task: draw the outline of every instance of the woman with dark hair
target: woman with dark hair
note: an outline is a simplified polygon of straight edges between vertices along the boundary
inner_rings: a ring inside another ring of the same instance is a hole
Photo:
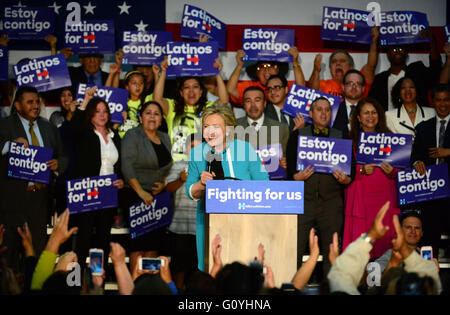
[[[74,99],[74,94],[71,87],[65,87],[60,90],[59,98],[61,109],[62,110],[53,112],[50,118],[50,122],[57,127],[69,160],[68,166],[64,173],[59,175],[56,179],[55,188],[55,192],[56,210],[58,214],[63,212],[67,208],[66,195],[66,181],[72,178],[72,174],[75,166],[76,150],[74,140],[70,128],[70,121],[76,108],[79,104]]]
[[[395,231],[392,221],[393,216],[400,213],[397,203],[396,171],[392,166],[385,162],[379,165],[375,164],[368,164],[364,165],[354,163],[356,167],[354,179],[345,191],[345,216],[343,242],[343,250],[357,238],[370,229],[372,223],[379,209],[383,206],[386,201],[390,201],[390,206],[384,218],[383,224],[390,227],[384,238],[379,240],[375,243],[371,252],[371,257],[376,258],[392,247],[391,241],[395,235]],[[386,125],[384,110],[378,102],[378,101],[372,98],[366,98],[359,101],[351,118],[351,136],[353,143],[354,152],[356,152],[358,145],[361,132],[390,133]]]
[[[185,142],[188,136],[201,130],[201,121],[200,117],[203,110],[216,102],[207,100],[207,90],[204,86],[200,77],[183,77],[179,79],[177,97],[174,99],[163,98],[163,94],[168,64],[167,56],[161,64],[161,73],[159,78],[156,83],[153,96],[155,101],[162,105],[164,117],[166,118],[168,129],[168,133],[172,142],[172,156],[175,161],[183,159],[187,160],[187,153],[185,147]],[[225,84],[220,74],[220,70],[222,69],[222,65],[218,57],[213,65],[219,69],[219,74],[216,75],[219,98],[217,102],[224,105],[228,104],[229,98]]]
[[[71,87],[65,87],[60,90],[59,98],[61,110],[53,112],[50,117],[50,122],[59,128],[65,121],[70,121],[77,105],[79,105],[74,98],[74,94]]]
[[[172,165],[171,148],[171,143],[168,135],[158,130],[163,119],[163,111],[160,105],[156,102],[151,101],[143,104],[141,108],[139,118],[141,124],[137,127],[129,130],[125,135],[122,141],[122,170],[126,184],[123,192],[121,206],[129,216],[128,208],[137,203],[143,201],[148,205],[152,203],[154,196],[162,192],[165,188],[165,178],[168,174]],[[130,269],[134,270],[139,256],[148,257],[157,257],[164,248],[166,240],[165,226],[136,238],[130,240],[129,246],[130,254]]]
[[[107,175],[116,174],[118,178],[113,184],[119,189],[123,188],[125,182],[121,179],[120,160],[120,138],[116,132],[112,128],[111,116],[108,105],[102,98],[94,97],[97,87],[86,89],[85,97],[82,103],[75,111],[70,123],[76,145],[76,164],[73,178],[82,178]],[[81,213],[74,215],[78,227],[77,244],[77,254],[82,265],[84,264],[87,255],[90,248],[100,248],[104,250],[104,262],[106,267],[108,259],[110,235],[113,217],[117,210],[116,208],[110,208],[94,211]],[[95,227],[95,237],[91,236]]]
[[[420,123],[434,117],[435,115],[435,109],[428,107],[422,106],[417,102],[421,98],[416,87],[415,81],[408,77],[402,77],[394,86],[391,93],[393,102],[396,109],[391,110],[386,112],[386,120],[388,128],[394,133],[409,134],[415,136],[415,127]]]

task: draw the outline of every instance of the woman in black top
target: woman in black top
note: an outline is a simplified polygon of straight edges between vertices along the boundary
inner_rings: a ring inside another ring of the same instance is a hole
[[[97,86],[87,90],[82,104],[75,111],[70,123],[76,145],[77,159],[74,174],[74,178],[81,178],[98,176],[116,174],[118,179],[113,184],[119,189],[123,188],[125,182],[121,179],[120,160],[120,138],[116,131],[112,130],[111,116],[108,104],[102,99],[94,96]],[[111,227],[116,208],[109,208],[77,214],[74,216],[78,226],[77,245],[77,253],[80,263],[83,265],[90,248],[100,248],[104,250],[104,258],[105,266],[108,258]],[[95,227],[95,237],[91,236]]]

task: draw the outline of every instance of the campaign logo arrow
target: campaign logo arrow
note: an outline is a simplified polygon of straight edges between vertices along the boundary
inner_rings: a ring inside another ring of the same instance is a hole
[[[44,69],[43,71],[39,72],[37,72],[37,76],[39,80],[43,77],[47,79],[48,79],[50,73],[46,70],[48,69]]]
[[[86,40],[89,40],[92,44],[96,38],[97,37],[93,34],[95,33],[90,33],[89,35],[85,35],[82,37]]]
[[[99,193],[97,189],[95,189],[91,192],[88,192],[87,195],[89,196],[93,196],[95,198],[97,197]]]
[[[202,24],[202,29],[207,30],[207,32],[211,32],[211,26],[207,24]]]
[[[380,152],[385,152],[387,156],[388,155],[389,155],[392,150],[390,146],[389,145],[385,148],[380,148]]]
[[[355,26],[354,22],[350,22],[352,23],[345,24],[345,23],[343,24],[344,28],[346,28],[350,29],[352,32],[353,30],[355,27]],[[343,29],[345,30],[347,29]]]
[[[187,61],[190,62],[195,62],[193,63],[198,64],[199,60],[200,59],[196,56],[195,56],[191,58],[187,58]]]

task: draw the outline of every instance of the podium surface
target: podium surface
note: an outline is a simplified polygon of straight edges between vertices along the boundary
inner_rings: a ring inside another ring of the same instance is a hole
[[[226,214],[210,213],[208,222],[209,226],[206,232],[208,236],[208,248],[206,252],[207,271],[211,270],[213,262],[211,248],[211,244],[217,234],[220,234],[222,247],[221,256],[224,265],[237,261],[247,265],[258,256],[258,246],[260,243],[264,246],[265,254],[264,264],[270,266],[274,274],[275,286],[280,287],[283,282],[290,282],[297,271],[297,215],[287,214]]]

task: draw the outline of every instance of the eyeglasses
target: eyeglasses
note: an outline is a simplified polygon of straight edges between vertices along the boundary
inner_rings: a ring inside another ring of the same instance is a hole
[[[267,88],[267,90],[269,93],[273,91],[278,91],[282,89],[283,87],[284,86],[277,85],[276,86],[270,87]]]
[[[395,52],[403,52],[407,51],[403,48],[399,47],[397,48],[393,48],[392,51]]]
[[[277,69],[278,67],[278,65],[267,63],[265,64],[261,64],[258,66],[257,67],[257,71],[261,70],[262,69],[271,69],[269,68]]]
[[[357,87],[361,87],[363,86],[362,82],[347,82],[343,84],[346,86]]]

